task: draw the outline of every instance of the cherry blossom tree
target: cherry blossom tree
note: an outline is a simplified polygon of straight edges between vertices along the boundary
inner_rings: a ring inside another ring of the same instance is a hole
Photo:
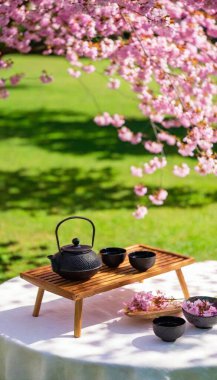
[[[127,143],[143,145],[145,150],[153,154],[153,158],[139,167],[131,166],[131,174],[140,180],[133,190],[140,200],[146,197],[155,205],[162,205],[168,196],[166,189],[158,188],[154,194],[149,194],[145,182],[146,176],[164,168],[168,163],[163,149],[167,145],[176,147],[179,154],[184,157],[197,157],[197,163],[194,169],[201,175],[217,174],[217,159],[212,147],[217,141],[217,131],[215,127],[217,119],[217,106],[214,101],[217,93],[217,85],[215,79],[217,71],[217,4],[215,0],[187,0],[183,1],[163,0],[68,0],[62,1],[50,0],[0,0],[0,44],[23,53],[29,53],[35,45],[40,45],[44,55],[52,54],[65,56],[70,65],[68,73],[71,77],[80,78],[83,72],[91,74],[95,71],[94,61],[108,59],[109,64],[104,73],[108,78],[108,88],[113,92],[121,87],[121,78],[129,83],[138,100],[138,106],[142,114],[149,119],[155,138],[148,141],[145,131],[135,132],[128,127],[124,115],[105,113],[96,116],[94,120],[101,127],[111,126],[116,128],[119,139]],[[7,98],[9,94],[7,84],[18,85],[24,74],[20,73],[9,78],[2,72],[14,63],[2,55],[0,57],[0,67],[2,74],[0,81],[0,98]],[[175,165],[173,171],[175,176],[184,177],[190,174],[190,169],[184,161],[180,166]],[[135,218],[142,218],[148,213],[147,206],[140,204],[134,214]],[[180,128],[184,126],[185,136],[181,139],[171,132],[171,128]],[[52,81],[52,77],[44,70],[40,75],[41,81],[46,84]],[[159,89],[157,94],[150,88],[150,84],[154,79]],[[85,64],[81,57],[88,57],[94,64]]]

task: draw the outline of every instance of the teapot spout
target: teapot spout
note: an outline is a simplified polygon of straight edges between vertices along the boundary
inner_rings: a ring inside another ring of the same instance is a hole
[[[50,255],[46,257],[49,259],[50,259],[52,266],[52,268],[54,272],[58,272],[58,266],[57,262],[56,257],[53,256],[55,255]]]

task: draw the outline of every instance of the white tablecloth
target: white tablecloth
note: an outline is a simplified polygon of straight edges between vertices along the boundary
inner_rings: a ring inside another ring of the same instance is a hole
[[[183,297],[175,272],[171,272],[151,279],[145,280],[143,284],[135,284],[97,295],[84,300],[82,337],[78,339],[73,337],[73,326],[74,302],[45,292],[40,315],[37,319],[31,316],[36,294],[38,289],[18,277],[6,282],[0,286],[0,380],[153,380],[217,380],[217,326],[210,330],[201,330],[187,324],[186,333],[174,343],[167,343],[162,341],[153,334],[151,322],[130,318],[118,314],[124,301],[128,301],[135,290],[155,290],[160,289],[173,296]],[[192,295],[217,295],[217,261],[208,261],[191,265],[182,269]]]

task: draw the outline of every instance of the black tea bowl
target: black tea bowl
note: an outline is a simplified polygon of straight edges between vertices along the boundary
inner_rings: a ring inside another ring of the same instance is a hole
[[[212,328],[216,323],[217,325],[217,315],[211,316],[199,316],[192,314],[188,311],[186,311],[183,307],[182,309],[183,313],[185,317],[189,323],[194,325],[195,327],[203,329],[207,329]],[[187,299],[186,301],[194,302],[198,300],[201,300],[208,301],[212,304],[217,308],[217,298],[213,297],[203,296],[195,296]]]
[[[130,264],[136,269],[141,272],[143,272],[147,270],[152,267],[155,263],[156,258],[156,254],[155,253],[151,251],[144,250],[142,251],[137,251],[129,253],[128,257],[129,257]]]
[[[162,317],[155,318],[153,321],[153,330],[156,336],[157,336],[166,342],[175,342],[177,338],[181,337],[183,334],[185,330],[186,322],[183,318],[179,317],[171,316],[160,316]]]
[[[114,268],[118,267],[124,260],[126,255],[126,250],[123,248],[109,247],[107,248],[101,249],[100,252],[102,260],[102,261],[105,265],[109,267]]]

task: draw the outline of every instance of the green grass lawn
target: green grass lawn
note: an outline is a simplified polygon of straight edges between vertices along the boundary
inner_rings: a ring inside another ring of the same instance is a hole
[[[152,207],[147,217],[143,220],[135,220],[131,215],[137,203],[132,188],[138,181],[130,175],[129,166],[143,163],[151,158],[143,148],[120,142],[117,138],[115,127],[99,128],[92,121],[94,116],[101,111],[117,112],[127,115],[128,119],[127,125],[136,130],[142,129],[149,137],[153,135],[148,121],[141,118],[134,95],[129,91],[127,84],[123,84],[120,92],[113,92],[106,87],[106,81],[100,74],[84,75],[82,81],[71,78],[66,72],[68,65],[63,59],[58,57],[14,56],[16,63],[15,68],[4,73],[8,75],[13,72],[27,72],[26,77],[18,87],[11,89],[10,98],[0,101],[0,185],[1,189],[0,206],[0,281],[5,280],[29,268],[39,265],[48,264],[47,255],[56,252],[54,229],[58,221],[69,215],[79,215],[89,217],[96,225],[96,238],[94,247],[96,251],[105,246],[126,246],[138,243],[144,243],[191,255],[200,260],[217,259],[216,238],[216,182],[213,176],[202,177],[195,173],[185,179],[176,178],[172,173],[174,163],[187,162],[193,169],[195,160],[178,158],[173,150],[168,151],[169,166],[164,169],[163,186],[169,190],[169,196],[164,207]],[[67,225],[60,231],[61,245],[69,243],[72,237],[79,236],[82,243],[90,243],[90,227],[79,221]],[[53,84],[42,85],[38,79],[40,72],[44,68],[56,78]],[[145,184],[153,190],[160,185],[161,177],[160,173],[145,177]],[[97,64],[98,71],[102,72],[105,62]]]

